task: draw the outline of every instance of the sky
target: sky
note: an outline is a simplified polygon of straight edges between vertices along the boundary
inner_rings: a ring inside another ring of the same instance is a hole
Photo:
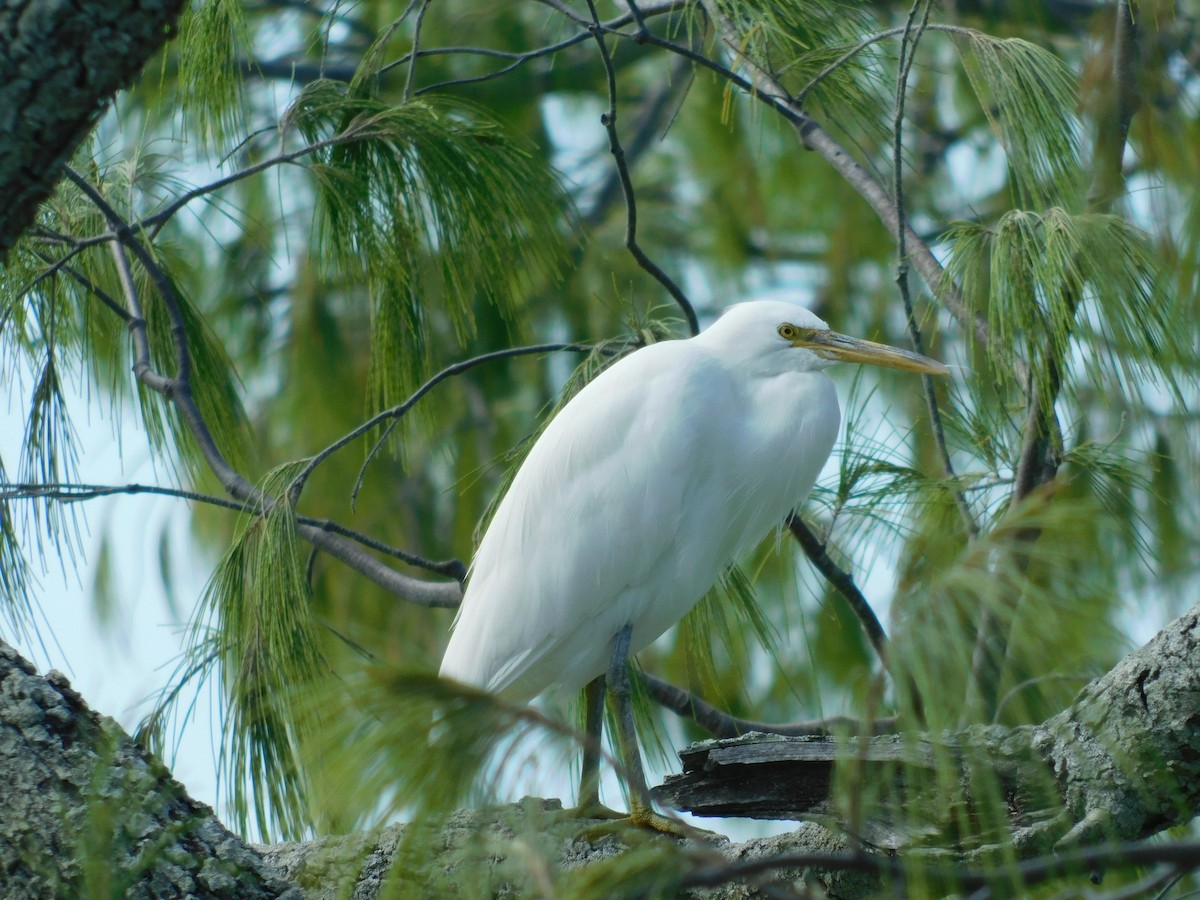
[[[154,695],[167,681],[183,647],[183,620],[199,593],[215,560],[202,560],[188,536],[189,518],[183,502],[172,498],[139,495],[109,497],[87,502],[78,519],[82,551],[74,568],[68,560],[48,559],[42,565],[30,551],[27,555],[39,578],[34,590],[38,619],[37,628],[24,636],[2,635],[43,672],[51,668],[61,670],[94,710],[113,718],[130,733],[152,706]],[[131,432],[118,437],[100,405],[79,394],[69,399],[79,450],[78,480],[89,484],[165,483],[150,461],[144,438]],[[214,805],[217,789],[209,729],[196,730],[173,763],[173,772],[195,798]],[[4,385],[0,405],[0,456],[10,477],[17,478],[29,380]],[[100,621],[92,596],[101,539],[107,529],[113,543],[114,605],[106,624]],[[165,537],[172,562],[172,587],[182,608],[172,610],[159,566],[160,543]],[[135,428],[135,415],[121,416],[127,429]],[[206,702],[196,708],[199,718],[207,718]],[[26,528],[24,545],[32,551],[33,539]]]

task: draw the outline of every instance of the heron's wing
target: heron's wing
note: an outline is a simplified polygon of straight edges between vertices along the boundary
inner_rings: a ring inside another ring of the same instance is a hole
[[[498,509],[476,555],[469,584],[442,667],[442,674],[524,700],[557,683],[575,687],[605,671],[611,638],[622,625],[643,615],[648,604],[682,597],[685,611],[711,582],[726,556],[718,556],[715,563],[695,558],[704,548],[683,538],[697,510],[684,500],[713,492],[696,489],[716,477],[723,463],[711,450],[713,423],[736,421],[725,406],[736,402],[722,368],[688,342],[670,342],[643,349],[600,375],[555,417],[529,454]],[[667,626],[683,613],[663,615]]]

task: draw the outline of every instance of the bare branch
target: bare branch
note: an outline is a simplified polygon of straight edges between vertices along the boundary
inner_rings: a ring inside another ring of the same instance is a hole
[[[260,510],[269,510],[275,501],[249,482],[229,464],[217,446],[209,427],[193,398],[190,384],[191,364],[181,303],[170,280],[152,255],[133,234],[129,225],[93,186],[72,170],[67,169],[67,175],[103,214],[120,244],[130,249],[147,272],[160,293],[172,325],[176,370],[174,377],[165,377],[151,368],[145,321],[133,281],[122,274],[122,281],[132,316],[130,326],[135,342],[135,373],[139,380],[173,404],[210,469],[231,496]],[[396,572],[352,541],[320,524],[298,522],[298,532],[309,542],[355,569],[389,591],[419,605],[455,607],[461,599],[461,587],[457,582],[429,583]],[[117,256],[118,266],[122,265],[123,249]]]
[[[699,323],[692,304],[674,281],[655,263],[644,252],[637,242],[637,217],[636,200],[631,179],[617,131],[617,94],[615,72],[610,54],[604,39],[605,28],[601,23],[593,0],[587,0],[592,17],[592,22],[589,28],[599,48],[607,79],[609,108],[600,118],[607,131],[610,150],[618,170],[627,210],[627,220],[625,244],[640,266],[659,282],[673,298],[685,316],[690,332],[694,335],[699,333]]]
[[[886,734],[896,729],[897,719],[891,717],[865,722],[845,717],[837,717],[789,723],[771,723],[734,717],[684,689],[643,671],[640,677],[649,696],[663,707],[697,724],[715,737],[730,738],[754,732],[783,735],[802,736],[828,735],[837,732],[847,731],[854,734]]]
[[[439,383],[483,364],[501,359],[563,351],[589,352],[593,349],[590,344],[564,343],[550,343],[503,349],[480,355],[448,366],[431,377],[401,404],[382,411],[329,445],[311,458],[306,466],[297,475],[287,491],[294,499],[298,498],[307,480],[319,465],[335,453],[385,422],[396,422],[406,414],[431,390]]]
[[[418,51],[418,56],[453,54],[465,54],[484,55],[510,59],[511,64],[493,72],[435,83],[415,91],[416,96],[448,87],[478,83],[496,79],[531,61],[547,56],[589,40],[591,36],[590,31],[585,30],[552,44],[524,52],[500,51],[486,48],[450,47]],[[670,0],[639,10],[642,18],[662,15],[688,8],[687,0]],[[618,29],[635,21],[635,16],[631,13],[610,19],[602,25],[605,30],[620,33]],[[382,67],[381,74],[408,62],[410,55],[406,55]],[[571,20],[585,29],[591,24],[567,8],[566,13]]]
[[[254,516],[262,515],[263,507],[247,502],[229,499],[190,490],[135,483],[108,485],[79,483],[0,482],[0,503],[17,500],[48,499],[64,503],[75,503],[119,495],[152,495],[172,497],[231,510]],[[454,578],[460,582],[466,577],[466,566],[458,559],[434,561],[389,545],[332,521],[296,514],[295,519],[300,524],[343,536],[361,545],[393,557],[411,565]]]
[[[664,130],[662,120],[669,109],[681,102],[692,81],[690,76],[691,62],[681,57],[677,57],[662,84],[643,100],[637,114],[632,136],[624,144],[626,169],[631,169],[650,146],[653,138]],[[623,195],[623,182],[620,167],[614,167],[593,194],[592,201],[582,219],[587,226],[595,227],[601,223],[616,200]]]
[[[430,0],[422,0],[418,10],[413,30],[412,47],[406,80],[402,96],[405,102],[411,100],[415,83],[416,64],[419,52],[421,30],[425,15],[429,6]]]

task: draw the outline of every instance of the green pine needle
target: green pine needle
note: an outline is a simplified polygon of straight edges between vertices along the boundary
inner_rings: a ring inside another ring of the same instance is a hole
[[[528,149],[513,141],[479,109],[460,103],[419,100],[396,106],[354,93],[338,82],[318,81],[305,87],[286,116],[286,126],[298,129],[308,141],[332,140],[332,144],[314,155],[312,168],[317,192],[317,231],[330,250],[327,265],[363,279],[373,312],[369,406],[377,409],[401,402],[428,368],[423,308],[436,303],[446,311],[461,341],[471,334],[475,302],[485,300],[510,316],[532,288],[557,272],[564,255],[558,222],[567,204],[558,187]]]
[[[1040,208],[1078,196],[1081,180],[1076,119],[1077,91],[1075,76],[1056,55],[1037,45],[1017,38],[1003,39],[973,31],[968,42],[969,51],[960,50],[964,68],[980,104],[1006,151],[1016,203]]]

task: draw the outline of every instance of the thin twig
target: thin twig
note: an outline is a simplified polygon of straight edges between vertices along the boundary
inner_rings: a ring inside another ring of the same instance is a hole
[[[237,182],[277,166],[290,164],[325,149],[363,138],[370,135],[353,125],[345,131],[331,137],[317,141],[296,150],[279,154],[246,167],[228,175],[183,193],[160,211],[128,226],[128,233],[132,236],[148,229],[151,238],[156,237],[169,220],[191,201],[215,192]]]
[[[449,87],[479,83],[499,78],[527,63],[577,45],[591,39],[590,31],[585,30],[552,44],[524,52],[502,51],[485,48],[453,47],[437,48],[419,51],[419,56],[434,55],[459,54],[484,55],[513,60],[510,64],[492,72],[439,82],[416,90],[415,96]],[[673,0],[638,9],[642,19],[671,13],[687,7],[687,0]],[[606,32],[621,34],[618,29],[638,20],[631,13],[616,17],[603,23],[603,27]],[[410,56],[406,55],[380,68],[381,74],[408,62]],[[586,28],[589,23],[572,14],[570,19]],[[627,35],[635,39],[635,35]]]
[[[610,150],[619,173],[627,210],[627,224],[624,244],[641,267],[659,282],[673,298],[683,312],[691,334],[699,334],[699,322],[692,304],[674,281],[656,264],[650,259],[637,242],[637,214],[636,201],[631,178],[617,131],[617,92],[615,70],[604,36],[605,28],[601,23],[593,0],[586,0],[592,17],[592,23],[589,28],[599,48],[606,75],[609,105],[601,120],[607,132]]]
[[[580,26],[587,27],[589,23],[586,19],[561,0],[536,0],[558,12],[571,20]]]
[[[405,84],[402,97],[405,102],[412,99],[415,82],[416,65],[419,53],[420,36],[424,18],[431,0],[422,0],[418,10],[413,30],[412,47]]]
[[[562,351],[589,352],[593,349],[591,345],[567,342],[541,344],[497,350],[455,363],[446,367],[431,377],[403,402],[377,414],[338,439],[310,458],[305,467],[298,473],[289,486],[288,493],[294,500],[298,498],[306,482],[318,466],[332,455],[385,422],[399,420],[435,386],[449,378],[463,373],[477,366],[500,359]]]
[[[905,311],[907,326],[914,351],[924,356],[924,341],[915,313],[908,278],[909,271],[907,255],[907,221],[903,185],[903,129],[908,80],[918,43],[929,25],[930,3],[926,0],[920,23],[913,30],[916,17],[923,0],[916,0],[911,8],[901,39],[893,125],[893,195],[899,226],[896,238],[897,253],[896,282]],[[932,432],[946,478],[952,481],[957,477],[947,444],[934,381],[931,375],[923,373],[920,377]],[[950,491],[970,540],[978,537],[979,527],[963,492],[952,485]]]
[[[910,25],[906,24],[869,35],[849,49],[819,72],[795,94],[794,99],[797,104],[803,104],[809,93],[831,74],[867,48],[887,38],[908,34]],[[937,31],[970,37],[979,34],[974,29],[953,25],[926,22],[923,26],[923,30]]]
[[[60,269],[68,275],[96,298],[127,325],[131,322],[132,316],[118,301],[73,266],[63,265]],[[37,257],[49,265],[53,265],[55,260],[41,251],[33,251]]]
[[[47,499],[65,503],[78,503],[106,497],[122,495],[152,495],[176,498],[235,511],[254,516],[261,516],[265,510],[251,501],[241,501],[183,489],[135,483],[120,485],[106,485],[62,482],[52,483],[0,482],[0,501],[9,502],[17,500]],[[300,524],[345,537],[363,546],[380,552],[411,565],[463,581],[466,574],[466,566],[458,559],[434,561],[384,543],[333,521],[296,514],[295,519]]]
[[[297,515],[296,522],[330,533],[339,535],[350,539],[361,545],[398,559],[410,565],[453,578],[460,583],[466,579],[467,567],[461,560],[455,558],[441,561],[432,560],[389,545],[330,520]]]
[[[7,501],[38,498],[54,500],[65,503],[83,502],[116,495],[152,495],[165,496],[253,514],[257,511],[248,507],[244,502],[188,490],[135,483],[112,485],[66,482],[52,483],[0,482],[0,500]]]
[[[677,56],[660,86],[643,99],[638,111],[632,134],[624,145],[626,167],[633,166],[649,148],[654,137],[663,130],[662,118],[670,106],[677,106],[693,81],[690,75],[691,63],[687,60]],[[597,227],[606,217],[608,212],[618,198],[624,196],[620,169],[614,166],[601,184],[592,195],[592,201],[582,217],[582,223],[589,228]]]

